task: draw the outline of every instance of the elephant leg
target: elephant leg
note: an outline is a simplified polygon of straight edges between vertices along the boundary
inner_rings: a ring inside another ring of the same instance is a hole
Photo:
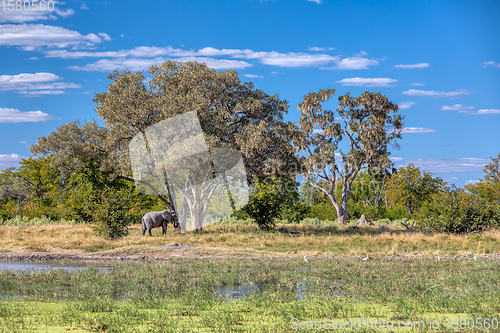
[[[152,236],[151,229],[148,229],[149,236]]]
[[[147,230],[143,228],[142,231],[142,235],[144,236],[146,231]]]
[[[163,235],[165,235],[167,230],[167,226],[165,226],[167,225],[163,226],[162,230],[163,228]]]

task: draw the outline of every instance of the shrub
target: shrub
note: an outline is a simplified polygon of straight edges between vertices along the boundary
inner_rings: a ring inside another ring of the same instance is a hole
[[[119,192],[113,192],[107,191],[102,194],[102,199],[101,204],[94,213],[95,221],[92,226],[93,230],[96,235],[104,237],[106,239],[116,239],[128,235],[128,228],[130,225],[130,219],[127,215],[128,205],[129,205],[128,200],[122,197]]]
[[[467,233],[482,230],[486,228],[500,226],[500,217],[497,207],[478,195],[471,193],[467,193],[460,189],[447,189],[449,190],[435,195],[423,205],[418,217],[418,227],[439,231],[455,233]]]

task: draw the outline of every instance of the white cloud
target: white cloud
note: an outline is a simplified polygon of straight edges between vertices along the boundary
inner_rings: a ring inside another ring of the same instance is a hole
[[[27,83],[53,82],[61,79],[62,78],[52,73],[41,72],[39,73],[33,73],[35,74],[27,73],[23,73],[15,75],[0,75],[0,88],[5,85],[13,85]]]
[[[0,166],[5,168],[6,167],[17,167],[22,158],[26,158],[26,157],[19,154],[0,154]]]
[[[413,164],[423,170],[434,173],[443,173],[466,172],[471,172],[482,171],[485,165],[491,162],[491,159],[471,158],[461,158],[457,159],[405,159],[403,165]]]
[[[142,71],[154,65],[160,65],[171,59],[160,57],[156,58],[150,59],[103,59],[93,63],[80,66],[70,66],[69,68],[76,70],[89,71],[96,71],[109,72],[114,70],[127,69],[133,71]],[[183,57],[174,59],[181,62],[196,61],[201,63],[205,63],[208,67],[215,69],[242,69],[253,66],[250,64],[243,61],[211,58],[207,57]]]
[[[474,107],[464,106],[460,104],[455,104],[451,106],[443,106],[439,109],[446,111],[458,111],[462,112],[467,111],[474,110]]]
[[[331,69],[349,70],[351,70],[368,69],[370,65],[371,66],[378,65],[379,63],[377,60],[365,58],[360,56],[354,56],[356,57],[346,58],[342,59],[338,61],[336,61],[336,66]]]
[[[249,59],[258,58],[262,64],[271,65],[282,67],[305,67],[325,65],[334,61],[337,61],[338,57],[333,57],[328,55],[322,54],[291,53],[281,53],[273,51],[274,52],[257,52],[248,56]]]
[[[469,92],[464,89],[459,89],[454,91],[448,92],[440,92],[432,90],[428,91],[412,89],[405,91],[401,94],[413,96],[421,96],[442,97],[455,97],[457,96],[469,94]]]
[[[59,16],[66,17],[71,16],[75,14],[75,11],[72,9],[60,10],[62,9],[55,8],[54,10]]]
[[[322,47],[308,47],[309,52],[310,51],[317,52],[326,51],[326,49]]]
[[[412,106],[416,104],[415,102],[400,102],[399,104],[398,102],[399,109],[408,109],[412,107]]]
[[[309,2],[313,2],[319,4],[323,3],[322,2],[322,0],[306,0]]]
[[[399,157],[390,157],[391,161],[395,162],[399,162],[403,161],[403,158]]]
[[[251,78],[263,78],[263,76],[262,75],[250,74],[243,74],[244,77]]]
[[[83,10],[88,10],[89,9],[86,4],[82,2],[82,6],[79,8]]]
[[[58,82],[54,82],[62,79],[62,78],[52,73],[47,73],[43,72],[41,73],[23,73],[15,75],[0,75],[0,91],[14,91],[25,96],[32,97],[49,94],[64,94],[64,89],[75,88],[80,88],[80,85],[72,83]]]
[[[478,110],[476,114],[500,114],[500,109],[481,109],[479,110]]]
[[[479,115],[496,114],[500,114],[500,109],[482,109],[475,111],[475,108],[470,106],[464,106],[460,104],[455,104],[451,106],[445,106],[441,107],[441,110],[448,111],[458,111],[462,113],[473,115]]]
[[[390,84],[393,83],[397,82],[397,80],[389,78],[365,78],[356,77],[352,78],[346,78],[339,81],[335,81],[338,83],[342,83],[343,86],[355,86],[376,87],[390,87]]]
[[[38,110],[36,111],[32,111],[22,112],[17,109],[9,108],[0,108],[0,123],[11,123],[34,122],[41,122],[53,119],[51,115]]]
[[[245,49],[218,49],[211,47],[207,47],[197,50],[187,50],[169,47],[157,47],[141,46],[129,50],[109,51],[79,51],[57,50],[49,50],[45,51],[45,55],[49,57],[71,59],[91,57],[102,58],[115,58],[112,62],[118,62],[117,58],[138,58],[149,59],[157,57],[168,57],[180,61],[187,61],[179,58],[190,59],[201,62],[211,63],[222,68],[231,68],[236,69],[252,66],[248,62],[215,58],[228,57],[235,59],[256,60],[263,64],[268,65],[282,67],[316,67],[333,64],[335,66],[326,69],[365,69],[370,66],[379,64],[377,60],[369,59],[363,57],[366,53],[362,53],[351,58],[342,59],[337,56],[332,56],[325,54],[294,53],[296,52],[283,53],[272,51],[268,52]],[[73,68],[77,69],[97,67],[92,64]],[[110,37],[104,34],[99,35],[106,40]],[[219,63],[215,63],[217,59]]]
[[[0,23],[23,23],[33,21],[46,20],[50,19],[55,21],[57,18],[52,12],[48,11],[14,11],[0,10]]]
[[[496,63],[493,61],[488,61],[486,62],[487,61],[483,62],[483,67],[487,67],[491,66],[495,67],[500,68],[500,63]]]
[[[415,68],[426,68],[430,66],[428,63],[417,63],[415,64],[400,64],[393,66],[396,68],[414,69]]]
[[[402,131],[402,133],[409,134],[413,134],[430,133],[437,132],[436,130],[427,128],[417,127],[404,127]]]
[[[142,58],[151,58],[163,56],[190,56],[194,55],[194,52],[188,52],[170,47],[155,47],[141,46],[129,50],[111,51],[79,51],[57,50],[51,50],[45,51],[46,57],[55,58],[73,59],[90,57],[103,58],[123,58],[127,57]]]
[[[475,184],[481,181],[479,180],[467,180],[465,183],[466,185],[471,184]]]
[[[109,36],[102,33],[98,35],[92,33],[87,35],[83,35],[76,31],[70,30],[56,26],[51,26],[40,24],[21,24],[17,25],[7,24],[5,25],[0,25],[0,45],[13,46],[21,46],[25,50],[30,51],[34,50],[38,47],[44,46],[55,47],[90,47],[105,40],[109,40]]]

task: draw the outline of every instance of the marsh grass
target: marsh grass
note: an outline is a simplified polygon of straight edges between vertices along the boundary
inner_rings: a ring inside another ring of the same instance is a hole
[[[169,332],[186,331],[227,332],[231,331],[258,332],[294,331],[290,325],[292,317],[302,321],[311,320],[361,318],[413,321],[435,318],[467,317],[498,318],[500,313],[500,283],[498,279],[500,272],[498,260],[421,260],[363,261],[359,259],[336,259],[312,258],[307,264],[303,260],[241,259],[226,258],[217,260],[203,260],[195,259],[114,263],[113,273],[107,273],[93,269],[71,273],[61,270],[37,273],[25,272],[17,274],[0,270],[0,290],[3,300],[0,304],[0,332],[62,331],[66,330],[102,332]],[[254,293],[239,301],[224,300],[216,292],[217,286],[242,284],[263,285],[263,290]],[[303,287],[302,297],[298,297],[298,285]]]

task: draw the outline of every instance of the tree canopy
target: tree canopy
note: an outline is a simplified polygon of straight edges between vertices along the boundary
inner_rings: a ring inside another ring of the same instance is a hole
[[[217,71],[195,62],[183,63],[169,61],[160,66],[152,66],[146,77],[144,73],[120,72],[114,71],[108,78],[112,81],[106,92],[96,94],[95,98],[97,114],[106,125],[101,127],[97,122],[84,123],[72,122],[60,127],[49,136],[40,138],[31,148],[32,154],[52,155],[52,163],[66,173],[87,167],[115,178],[138,182],[150,187],[150,184],[132,176],[129,154],[129,143],[136,134],[144,134],[147,128],[163,120],[189,112],[196,111],[208,148],[230,148],[238,150],[242,155],[248,175],[260,177],[293,173],[292,167],[297,167],[297,161],[290,137],[295,133],[295,127],[292,123],[284,122],[283,117],[288,108],[287,102],[279,99],[279,95],[271,96],[247,83],[241,82],[235,71]],[[155,189],[151,188],[154,194],[158,196],[168,207],[173,208],[172,203]]]
[[[359,97],[353,97],[348,93],[338,98],[339,103],[336,111],[323,109],[323,104],[335,94],[335,90],[331,89],[323,90],[306,95],[297,108],[303,112],[299,123],[300,133],[296,142],[297,151],[303,151],[304,176],[311,181],[311,185],[323,191],[336,209],[339,223],[345,224],[348,216],[347,205],[350,195],[352,183],[360,171],[368,167],[390,167],[388,147],[390,143],[395,144],[400,135],[403,124],[403,117],[397,114],[398,106],[380,93],[365,92]],[[335,187],[337,182],[342,183],[342,194],[340,200],[335,199]],[[324,180],[324,186],[317,185],[316,180]]]

